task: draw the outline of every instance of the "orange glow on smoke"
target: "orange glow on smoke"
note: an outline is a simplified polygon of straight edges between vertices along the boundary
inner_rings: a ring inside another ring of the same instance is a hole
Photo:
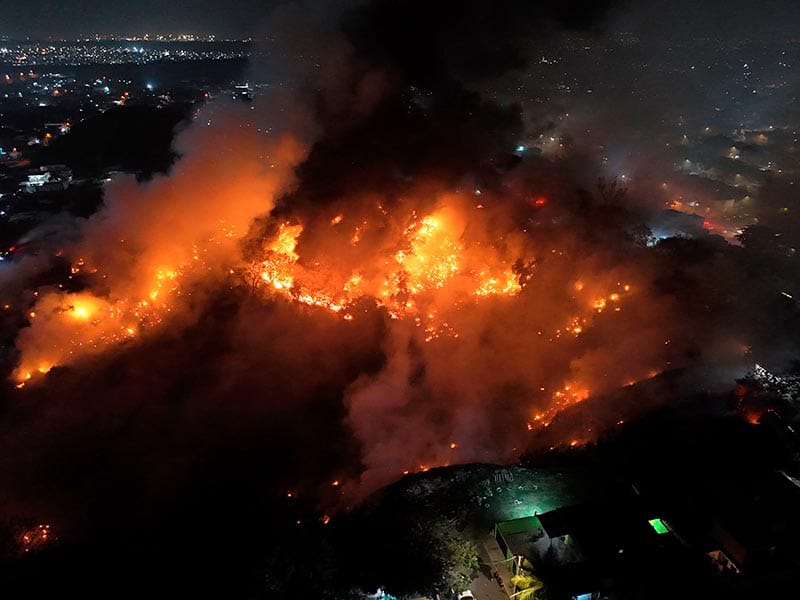
[[[520,277],[497,256],[488,253],[485,261],[468,259],[471,253],[479,250],[467,247],[460,238],[463,225],[457,212],[445,208],[423,216],[411,212],[401,232],[383,256],[376,257],[374,262],[364,265],[364,270],[321,274],[314,266],[302,264],[296,250],[303,228],[301,224],[281,223],[274,238],[266,244],[262,259],[260,277],[272,290],[293,301],[339,313],[362,297],[370,297],[380,306],[385,307],[392,318],[412,317],[428,331],[430,340],[449,330],[447,323],[438,321],[438,310],[432,308],[443,297],[455,292],[454,304],[469,297],[514,296],[521,291]],[[354,227],[349,238],[350,245],[357,245],[369,229],[369,223],[362,222]],[[331,219],[331,224],[339,224],[346,220],[342,214]],[[353,320],[353,314],[345,311],[342,318]],[[314,285],[322,279],[325,285]]]
[[[142,273],[140,279],[133,282],[131,296],[114,299],[85,292],[67,293],[55,290],[38,298],[36,311],[29,312],[30,322],[47,331],[46,335],[33,336],[30,328],[21,332],[20,339],[27,342],[21,363],[12,374],[18,388],[23,387],[36,373],[45,374],[56,365],[66,364],[80,356],[97,353],[135,338],[141,331],[159,326],[173,310],[182,292],[183,279],[209,269],[203,258],[210,248],[231,237],[232,229],[221,222],[220,235],[207,238],[205,246],[194,245],[191,249],[191,259],[175,266],[162,264]],[[76,275],[83,271],[85,263],[82,258],[71,266],[71,274]],[[97,274],[99,269],[92,269],[91,274]]]
[[[556,415],[567,407],[580,403],[590,397],[591,393],[588,388],[579,384],[572,382],[568,382],[561,388],[552,393],[551,397],[551,401],[546,409],[533,415],[532,422],[527,423],[527,430],[533,430],[539,427],[548,427]]]
[[[35,304],[29,315],[30,326],[20,330],[16,342],[22,358],[12,377],[19,388],[37,373],[43,373],[58,365],[68,365],[123,344],[160,325],[178,312],[186,313],[194,287],[238,264],[239,242],[255,218],[271,210],[274,198],[294,181],[294,167],[305,158],[305,147],[290,135],[275,136],[265,141],[261,135],[229,126],[235,115],[220,117],[214,127],[188,129],[176,143],[187,150],[169,174],[140,185],[133,178],[117,177],[106,186],[103,207],[82,225],[82,239],[56,255],[73,257],[70,278],[81,281],[85,291],[66,293],[60,287],[34,291]],[[271,158],[267,169],[261,157],[265,153]],[[214,144],[203,142],[206,137]]]
[[[491,222],[497,216],[489,202],[476,208],[473,199],[452,193],[431,199],[408,201],[390,211],[380,202],[349,212],[340,206],[317,221],[266,216],[266,227],[244,258],[240,242],[250,221],[243,217],[234,224],[219,218],[213,230],[167,252],[155,243],[127,281],[110,292],[98,285],[95,292],[48,291],[38,298],[30,315],[31,326],[20,333],[21,362],[12,375],[18,388],[56,367],[136,341],[182,310],[194,284],[214,272],[230,287],[245,280],[253,295],[327,312],[333,318],[356,323],[368,306],[376,307],[399,327],[406,326],[426,350],[455,347],[468,335],[476,336],[468,317],[495,319],[502,312],[489,309],[521,303],[525,315],[496,325],[513,331],[518,325],[538,344],[571,344],[579,347],[598,322],[615,316],[633,293],[631,285],[588,268],[558,278],[558,287],[538,284],[533,235]],[[530,400],[538,411],[522,420],[530,430],[549,426],[558,412],[585,400],[605,384],[590,373],[565,371],[554,380],[534,380],[534,389],[545,384]],[[71,266],[71,274],[101,281],[115,269],[88,254],[82,254]],[[420,472],[466,452],[467,446],[449,440],[463,438],[456,432],[441,440],[441,449],[452,458],[422,457]],[[508,343],[522,360],[538,361],[536,351],[529,354]],[[535,286],[558,300],[550,303],[530,293]],[[119,234],[112,240],[125,249],[131,237]],[[561,249],[547,246],[539,252],[561,257]],[[548,201],[540,196],[532,202],[539,207]]]

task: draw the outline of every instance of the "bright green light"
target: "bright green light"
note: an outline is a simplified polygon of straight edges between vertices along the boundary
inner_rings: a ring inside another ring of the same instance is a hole
[[[663,521],[659,518],[655,518],[648,521],[655,531],[659,534],[664,534],[669,533],[669,530]]]

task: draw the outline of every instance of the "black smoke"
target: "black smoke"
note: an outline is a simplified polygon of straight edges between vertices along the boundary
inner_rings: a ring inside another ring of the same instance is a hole
[[[274,536],[343,502],[339,480],[356,497],[401,475],[403,465],[450,443],[452,431],[465,432],[455,460],[514,459],[528,440],[523,428],[531,405],[546,405],[534,377],[551,382],[579,372],[600,380],[601,394],[588,405],[599,429],[686,391],[698,381],[691,377],[638,396],[613,396],[622,375],[647,360],[672,369],[703,363],[713,374],[731,376],[758,355],[780,366],[797,353],[798,306],[779,292],[798,289],[796,270],[784,251],[778,261],[757,229],[737,247],[715,236],[669,240],[648,248],[649,198],[596,185],[591,153],[561,159],[519,155],[515,149],[531,131],[548,131],[546,119],[532,122],[523,103],[492,92],[493,83],[523,77],[531,58],[560,44],[565,32],[599,36],[610,4],[596,2],[588,9],[575,2],[373,2],[318,8],[311,4],[280,8],[266,23],[265,62],[253,59],[253,72],[260,77],[279,77],[250,111],[222,106],[225,128],[204,133],[206,112],[180,140],[186,166],[199,154],[201,166],[182,171],[179,162],[168,177],[141,188],[129,182],[111,188],[105,210],[88,222],[71,223],[70,236],[81,241],[47,242],[51,250],[93,248],[99,259],[107,255],[91,242],[123,208],[139,216],[137,198],[147,197],[153,220],[158,222],[161,184],[188,219],[176,221],[188,230],[222,202],[246,204],[224,194],[230,174],[223,160],[248,154],[259,173],[276,158],[272,136],[293,132],[306,149],[283,166],[287,175],[247,209],[249,232],[235,252],[249,258],[280,220],[304,222],[297,250],[309,264],[330,254],[322,229],[339,210],[365,210],[379,199],[387,210],[408,205],[408,196],[429,193],[413,206],[432,210],[441,194],[459,193],[486,204],[492,234],[524,237],[535,250],[516,272],[541,271],[511,310],[499,302],[460,317],[467,344],[429,350],[366,298],[354,326],[323,312],[255,294],[217,269],[190,282],[191,296],[167,325],[133,342],[52,370],[45,378],[18,391],[8,381],[2,389],[0,509],[8,523],[49,521],[62,539],[49,553],[20,562],[13,552],[4,557],[4,578],[20,590],[47,573],[42,589],[125,595],[132,580],[131,596],[166,580],[165,592],[225,591],[229,598],[262,589],[262,557]],[[560,293],[584,273],[612,286],[630,277],[642,300],[616,322],[606,313],[576,351],[551,350],[530,337],[569,301]],[[30,307],[42,256],[5,275],[17,306]],[[585,430],[588,418],[564,416],[563,439]],[[169,243],[185,228],[160,220],[158,242]],[[135,238],[146,251],[152,236]],[[257,129],[269,142],[250,141]]]

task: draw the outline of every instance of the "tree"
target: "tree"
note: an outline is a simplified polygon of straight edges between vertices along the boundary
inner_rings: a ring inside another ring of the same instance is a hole
[[[379,510],[356,513],[340,521],[337,531],[338,549],[343,556],[358,556],[357,560],[346,560],[341,564],[347,572],[342,574],[344,580],[365,591],[373,591],[381,587],[387,593],[400,598],[434,597],[438,594],[445,596],[469,588],[473,573],[478,567],[477,549],[459,530],[457,520],[425,513],[403,503],[389,506],[384,503]]]
[[[736,235],[737,240],[747,249],[758,253],[775,257],[778,256],[791,256],[792,253],[786,242],[786,238],[777,230],[761,225],[749,225],[740,233]]]
[[[474,544],[463,536],[456,528],[456,524],[450,520],[432,523],[428,532],[433,542],[432,550],[433,558],[439,562],[440,569],[439,580],[436,592],[461,591],[468,588],[472,580],[473,573],[478,567],[478,559],[477,550]]]
[[[628,236],[633,244],[638,247],[646,247],[654,243],[656,239],[651,229],[645,223],[637,223],[630,227],[627,231]]]
[[[543,589],[544,585],[542,581],[537,578],[531,573],[521,569],[519,573],[511,578],[511,582],[519,591],[511,596],[520,600],[532,600],[543,597],[540,593]]]
[[[262,276],[263,266],[260,262],[255,261],[246,263],[243,267],[239,268],[236,273],[238,277],[247,288],[253,293],[260,288],[264,281]]]
[[[604,177],[599,177],[597,181],[597,188],[601,203],[618,206],[623,206],[627,198],[627,188],[620,186],[618,180],[615,178],[609,181]]]

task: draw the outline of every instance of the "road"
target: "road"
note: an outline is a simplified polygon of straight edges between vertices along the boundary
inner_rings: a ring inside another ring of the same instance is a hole
[[[508,600],[508,596],[499,585],[496,580],[488,578],[482,571],[475,580],[472,581],[470,589],[472,592],[475,600]]]
[[[474,532],[472,537],[478,551],[478,555],[481,567],[477,576],[471,583],[470,589],[473,593],[475,600],[508,600],[512,587],[510,582],[512,574],[496,541],[490,532]],[[491,575],[495,570],[499,573],[506,587],[505,591]]]

